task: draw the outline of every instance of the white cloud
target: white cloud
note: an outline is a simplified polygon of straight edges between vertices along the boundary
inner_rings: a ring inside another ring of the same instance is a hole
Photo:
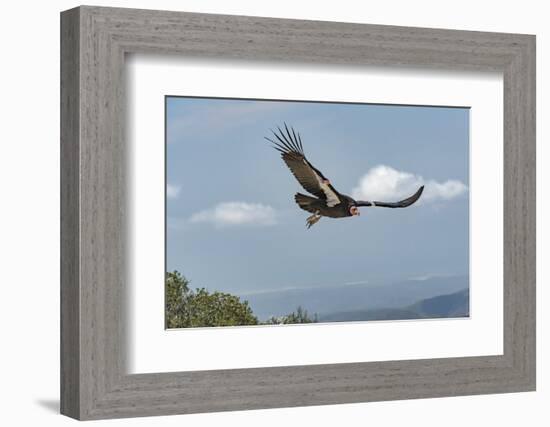
[[[424,281],[432,279],[440,279],[454,277],[453,275],[445,274],[422,274],[424,275],[414,276],[409,278],[408,280],[411,281]]]
[[[369,284],[369,281],[367,280],[363,280],[361,281],[355,281],[345,282],[344,285],[351,286],[362,285]]]
[[[379,165],[369,170],[360,180],[358,184],[352,191],[352,197],[361,200],[396,201],[407,197],[413,194],[422,185],[426,186],[420,201],[450,200],[463,194],[468,190],[467,186],[459,180],[448,180],[444,182],[440,182],[433,180],[425,180],[422,176],[413,174],[408,172],[400,171],[384,165]]]
[[[427,274],[423,275],[422,275],[409,278],[410,281],[425,281],[435,277],[437,277],[438,276]]]
[[[181,187],[169,184],[167,184],[166,190],[166,194],[168,198],[177,198],[181,189]]]
[[[210,209],[204,210],[196,213],[191,216],[190,221],[194,223],[207,222],[219,227],[228,226],[250,225],[265,226],[275,225],[276,221],[276,211],[270,206],[256,203],[236,202],[223,202]]]

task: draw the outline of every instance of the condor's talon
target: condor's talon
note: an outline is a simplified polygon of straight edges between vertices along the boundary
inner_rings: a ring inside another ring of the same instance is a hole
[[[318,212],[317,212],[306,219],[306,225],[308,229],[320,220],[321,216]]]

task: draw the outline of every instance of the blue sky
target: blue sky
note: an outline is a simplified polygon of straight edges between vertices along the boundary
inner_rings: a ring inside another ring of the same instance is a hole
[[[167,270],[178,270],[191,280],[192,286],[239,294],[289,288],[341,285],[422,277],[468,274],[468,195],[469,109],[461,108],[210,99],[167,97]],[[308,231],[304,225],[308,214],[295,205],[293,197],[296,192],[304,192],[277,153],[263,137],[271,135],[269,130],[284,122],[300,132],[307,157],[341,193],[364,198],[391,201],[411,195],[421,183],[427,186],[420,202],[407,209],[362,208],[360,217],[337,219],[323,218]]]

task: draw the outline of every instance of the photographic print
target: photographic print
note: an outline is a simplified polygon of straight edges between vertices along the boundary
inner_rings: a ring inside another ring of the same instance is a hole
[[[430,106],[165,96],[166,155],[166,255],[165,314],[166,328],[247,326],[469,317],[469,108]]]

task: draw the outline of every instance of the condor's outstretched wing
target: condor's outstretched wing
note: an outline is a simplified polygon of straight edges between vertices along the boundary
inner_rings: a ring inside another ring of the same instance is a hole
[[[300,134],[295,132],[291,126],[290,131],[285,122],[284,127],[284,131],[277,127],[278,132],[272,131],[274,139],[266,137],[264,138],[274,144],[274,148],[280,152],[283,160],[302,187],[308,192],[325,201],[328,207],[332,207],[342,202],[339,194],[319,170],[314,167],[307,159],[304,153]]]
[[[386,207],[387,208],[404,208],[409,206],[416,202],[420,197],[423,191],[424,187],[425,186],[421,186],[416,192],[416,193],[409,197],[400,201],[396,202],[390,202],[368,201],[357,201],[356,204],[358,206]]]

